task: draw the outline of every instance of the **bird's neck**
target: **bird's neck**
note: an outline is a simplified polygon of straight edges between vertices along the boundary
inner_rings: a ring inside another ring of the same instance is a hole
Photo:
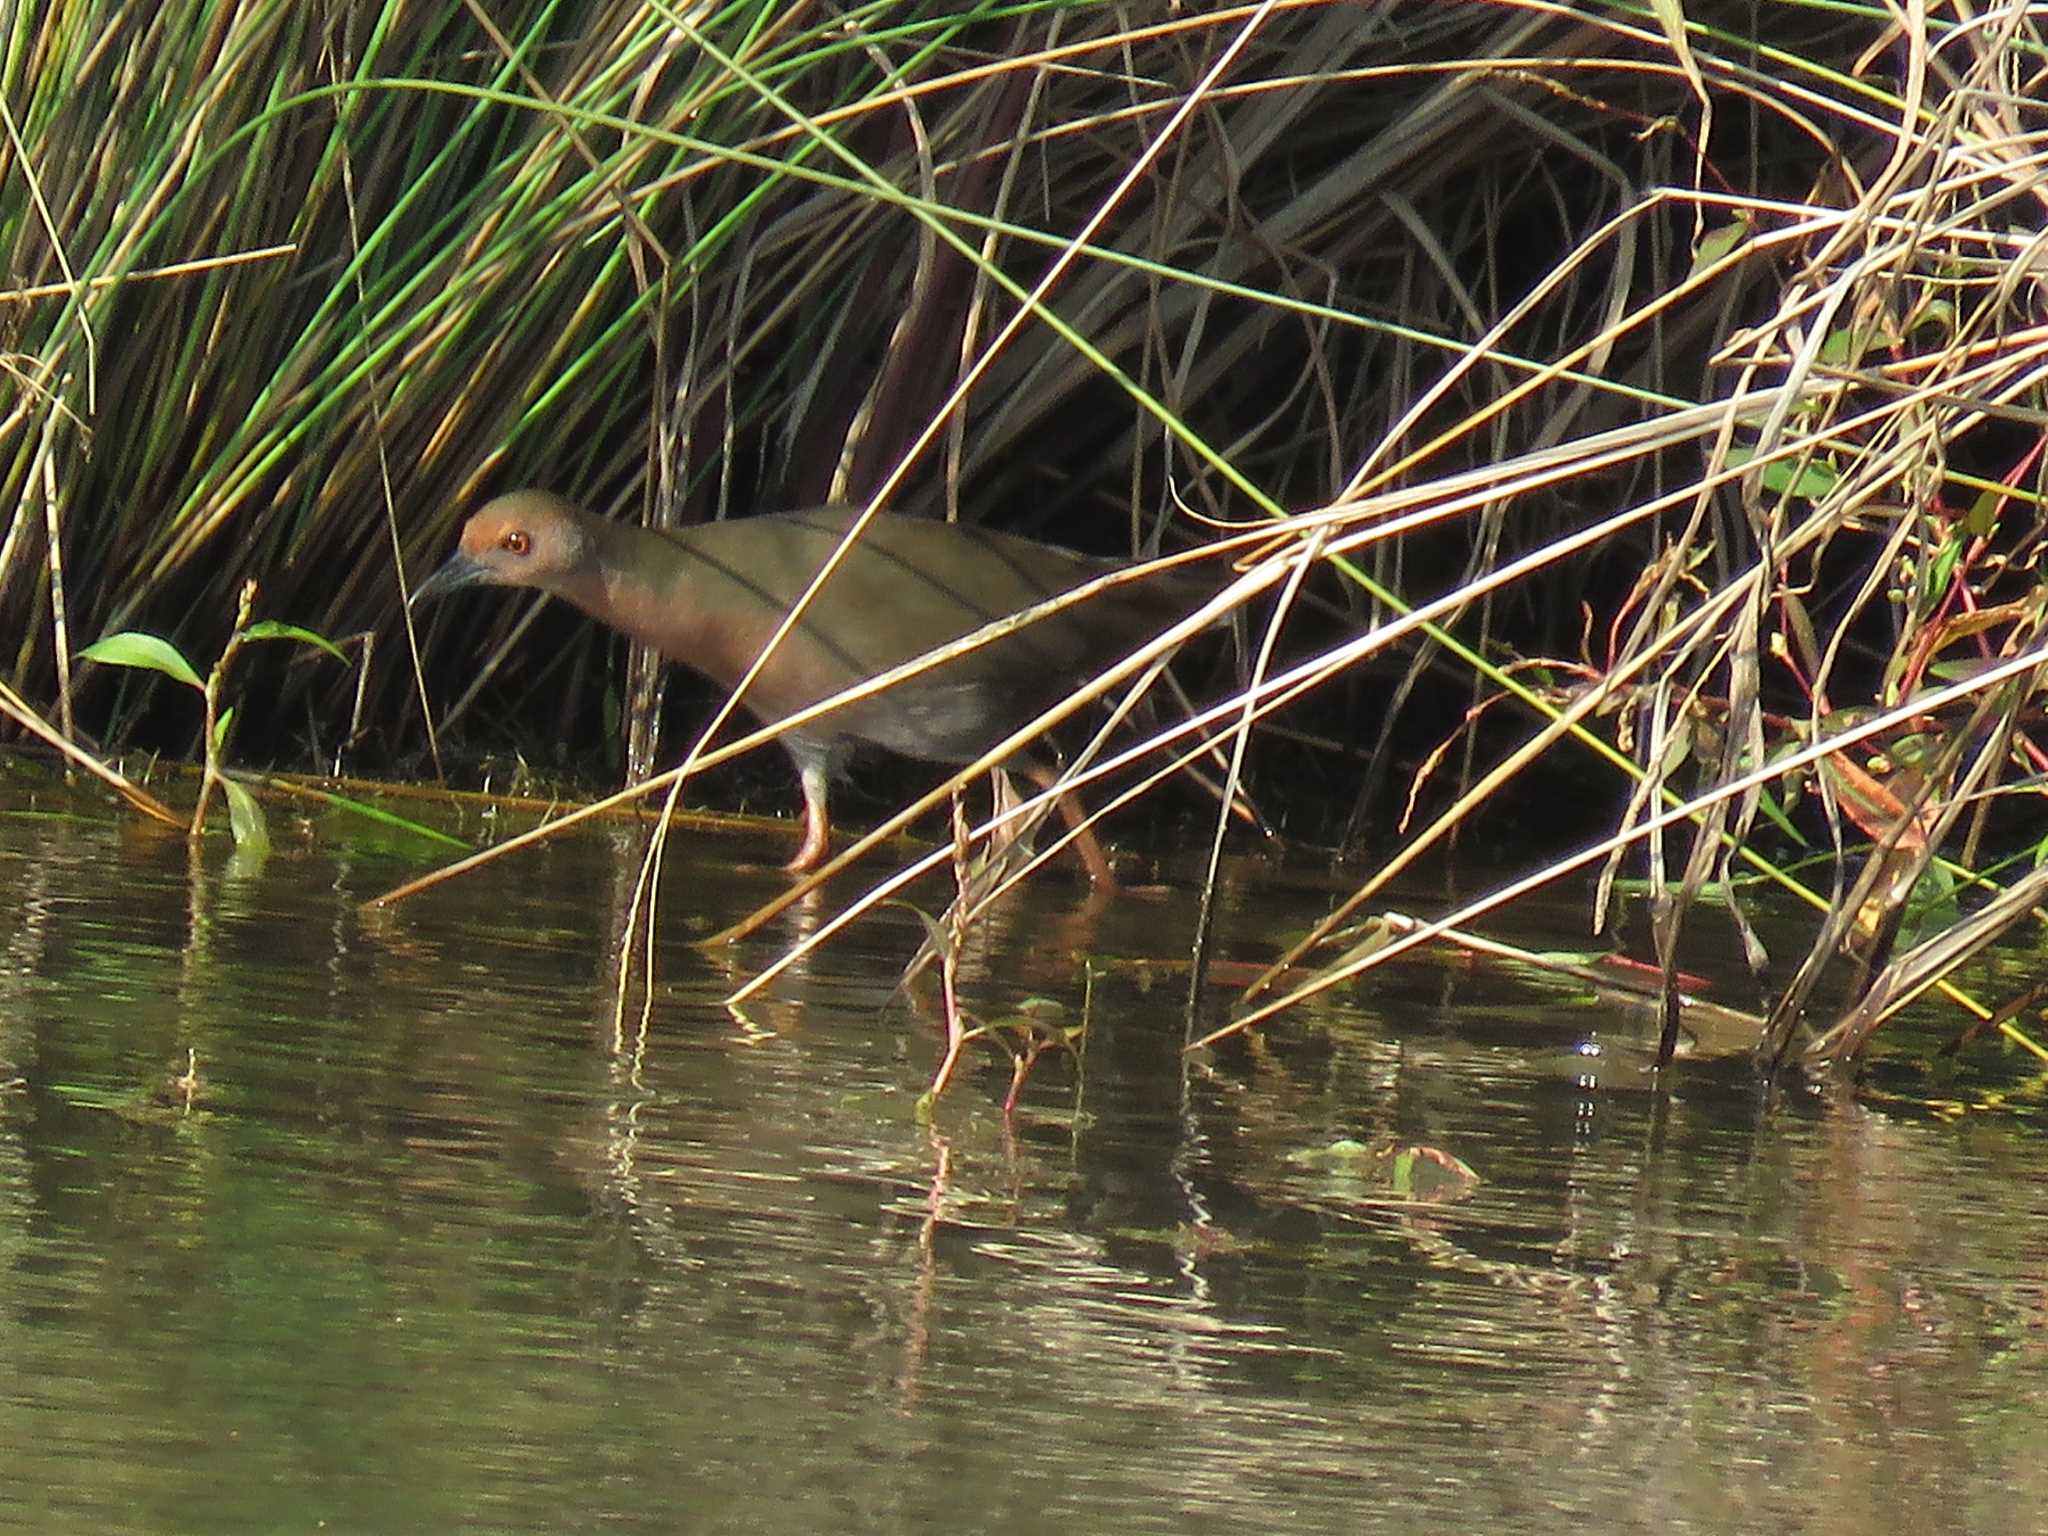
[[[585,525],[590,538],[590,556],[558,583],[556,593],[596,619],[644,643],[666,648],[672,636],[668,633],[675,615],[690,608],[683,556],[659,536],[637,526],[593,517]]]
[[[593,518],[588,526],[593,557],[556,591],[595,619],[727,685],[749,665],[779,615],[756,594],[745,591],[722,562],[696,547],[692,540],[630,524]],[[692,530],[700,543],[706,530]]]

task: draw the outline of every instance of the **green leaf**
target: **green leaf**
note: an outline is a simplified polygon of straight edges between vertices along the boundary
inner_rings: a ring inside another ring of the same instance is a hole
[[[1792,820],[1777,796],[1765,790],[1759,797],[1758,804],[1762,814],[1778,828],[1780,832],[1803,848],[1811,846],[1807,839]]]
[[[371,803],[302,784],[289,785],[291,792],[317,799],[337,809],[385,826],[410,833],[454,849],[469,851],[472,845],[426,824],[399,815]]]
[[[1964,538],[1952,535],[1938,548],[1921,584],[1918,607],[1922,615],[1930,614],[1948,591],[1956,569],[1965,551]]]
[[[1867,338],[1863,329],[1853,323],[1836,328],[1824,337],[1818,355],[1818,361],[1828,366],[1849,367],[1859,363],[1864,352]]]
[[[122,632],[100,638],[76,654],[79,659],[126,667],[158,671],[204,694],[204,684],[188,662],[171,643],[159,637],[139,632]]]
[[[1999,510],[2006,492],[2003,487],[1986,487],[1973,501],[1964,523],[1967,533],[1978,538],[1988,538],[1996,532],[1999,520]]]
[[[1818,459],[1801,462],[1773,459],[1762,467],[1760,476],[1763,487],[1775,493],[1787,493],[1808,500],[1820,500],[1835,488],[1842,476],[1830,465]],[[1732,445],[1726,454],[1726,462],[1735,468],[1745,465],[1756,457],[1754,446]]]
[[[1717,263],[1750,237],[1751,223],[1749,214],[1738,214],[1731,222],[1706,232],[1698,241],[1689,276],[1694,276]]]
[[[268,620],[251,623],[244,632],[246,638],[252,640],[281,640],[292,641],[316,647],[346,665],[349,658],[337,645],[320,634],[299,626]]]
[[[222,779],[221,784],[229,806],[231,828],[238,852],[246,853],[259,858],[268,853],[270,846],[266,819],[259,804],[246,788],[230,779]]]
[[[213,735],[213,751],[217,757],[225,744],[235,713],[234,706],[229,706],[217,719]]]
[[[938,953],[943,954],[950,941],[945,929],[939,920],[921,908],[906,901],[893,901],[886,904],[906,909],[916,915],[925,928],[927,939]]]
[[[1958,313],[1955,305],[1949,300],[1937,299],[1920,306],[1913,314],[1912,324],[1915,331],[1924,326],[1936,326],[1946,335],[1952,335],[1958,327]]]

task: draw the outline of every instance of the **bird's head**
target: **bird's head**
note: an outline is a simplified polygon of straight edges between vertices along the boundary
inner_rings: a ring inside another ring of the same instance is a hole
[[[414,592],[409,602],[414,606],[468,586],[482,584],[516,586],[560,593],[586,572],[593,555],[592,540],[582,515],[568,502],[543,490],[521,490],[494,499],[469,518],[462,531],[457,551]]]

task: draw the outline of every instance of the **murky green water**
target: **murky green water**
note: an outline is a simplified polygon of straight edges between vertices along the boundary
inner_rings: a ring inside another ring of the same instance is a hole
[[[1794,1104],[1763,1111],[1738,1067],[1691,1066],[1661,1131],[1612,1016],[1492,974],[1415,967],[1213,1058],[1182,1064],[1177,990],[1120,963],[1095,982],[1085,1074],[1045,1063],[1013,1125],[998,1111],[1008,1068],[984,1051],[925,1126],[914,1112],[937,1055],[934,1024],[889,997],[917,919],[894,912],[809,960],[738,1026],[717,1001],[822,914],[799,912],[732,955],[706,957],[669,938],[648,1027],[614,1028],[610,955],[640,846],[629,830],[598,833],[485,871],[368,923],[356,903],[433,861],[426,849],[364,843],[328,818],[286,825],[260,873],[229,880],[219,844],[195,870],[182,843],[45,793],[0,804],[0,1528],[42,1532],[322,1530],[1168,1532],[2020,1531],[2037,1527],[2048,1484],[2034,1434],[2048,1351],[2042,1137],[2019,1115],[1936,1119]],[[1087,927],[1070,907],[1078,888],[1047,883],[970,970],[966,1002],[994,1014],[1035,993],[1081,1007],[1077,944],[1118,960],[1179,958],[1189,903],[1134,903]],[[663,896],[675,920],[728,921],[781,885],[773,870],[728,867],[785,850],[700,837],[676,848]],[[1323,1148],[1390,1136],[1462,1158],[1485,1181],[1462,1203],[1397,1209]],[[1281,933],[1322,910],[1320,896],[1239,891],[1229,929]]]

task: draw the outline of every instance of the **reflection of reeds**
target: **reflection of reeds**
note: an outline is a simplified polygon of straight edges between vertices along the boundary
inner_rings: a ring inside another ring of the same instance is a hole
[[[2036,817],[2006,814],[2037,773],[2028,706],[2039,625],[2041,38],[2034,9],[1998,3],[1914,37],[1862,17],[1794,4],[1698,17],[1681,43],[1620,9],[1282,3],[1160,13],[1081,5],[990,20],[917,8],[728,10],[716,20],[629,6],[360,9],[322,32],[303,8],[100,4],[25,11],[0,56],[0,234],[14,291],[0,295],[9,395],[0,416],[0,673],[36,711],[61,719],[68,655],[111,630],[149,627],[215,655],[243,582],[260,577],[268,613],[334,636],[401,629],[404,571],[427,569],[481,489],[536,482],[657,521],[841,498],[1050,515],[1029,530],[1083,542],[1106,504],[1120,524],[1096,546],[1147,549],[1179,506],[1236,525],[1307,507],[1238,565],[1255,638],[1285,622],[1242,699],[1212,709],[1205,729],[1265,739],[1273,711],[1371,760],[1269,752],[1261,799],[1286,801],[1309,772],[1367,846],[1401,817],[1390,762],[1422,760],[1399,850],[1278,967],[1241,1017],[1358,974],[1430,927],[1366,955],[1322,952],[1393,876],[1465,829],[1573,794],[1574,813],[1618,830],[1572,864],[1541,862],[1572,834],[1545,815],[1522,878],[1443,917],[1457,924],[1573,867],[1595,868],[1603,923],[1623,873],[1647,880],[1656,956],[1675,973],[1684,917],[1710,895],[1755,949],[1746,876],[1778,885],[1821,911],[1804,964],[1775,968],[1768,1054],[1848,1061],[1883,1019],[2037,909],[2033,875],[1998,876]],[[421,685],[388,644],[350,681],[266,655],[246,697],[332,760],[364,721],[384,750],[413,750]],[[526,728],[549,739],[604,654],[594,628],[519,642],[526,619],[479,605],[439,621],[419,660],[437,701],[475,664],[478,624],[524,661]],[[88,720],[122,741],[147,694],[98,670],[79,679]],[[1287,563],[1314,560],[1305,591],[1350,603],[1346,627],[1297,623]],[[1363,661],[1389,651],[1412,668],[1391,690],[1350,698]],[[650,761],[653,704],[632,696],[633,762]],[[1802,837],[1819,849],[1795,874],[1771,859]],[[1110,740],[1073,777],[1106,772]]]

